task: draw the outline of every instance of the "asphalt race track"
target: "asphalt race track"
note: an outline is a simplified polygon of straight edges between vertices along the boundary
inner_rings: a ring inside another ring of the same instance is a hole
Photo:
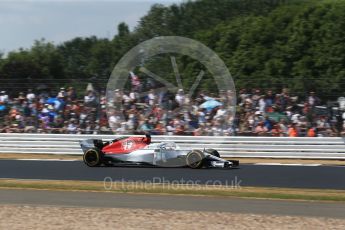
[[[247,164],[241,165],[239,169],[198,169],[198,170],[186,168],[148,168],[126,167],[106,167],[90,168],[84,165],[83,161],[43,161],[21,160],[0,160],[0,178],[33,179],[68,180],[103,181],[106,177],[110,178],[114,181],[139,181],[143,182],[148,181],[158,183],[188,183],[224,185],[245,186],[275,187],[298,188],[333,189],[345,189],[345,167],[341,166],[283,166],[251,165]]]

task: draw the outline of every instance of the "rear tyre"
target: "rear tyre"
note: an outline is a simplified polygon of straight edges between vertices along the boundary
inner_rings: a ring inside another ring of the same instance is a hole
[[[102,163],[101,154],[99,150],[95,148],[90,148],[85,152],[83,156],[83,160],[86,165],[90,167],[94,167],[98,166]]]
[[[199,169],[203,167],[204,159],[204,155],[201,151],[197,150],[192,150],[194,151],[189,152],[186,157],[186,162],[187,166],[193,169]]]

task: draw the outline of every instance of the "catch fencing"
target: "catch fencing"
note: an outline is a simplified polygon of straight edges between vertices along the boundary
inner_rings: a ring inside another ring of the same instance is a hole
[[[292,138],[286,137],[253,137],[231,136],[224,137],[212,136],[152,136],[152,142],[174,142],[182,148],[198,149],[209,148],[213,148],[219,151],[222,157],[255,158],[288,158],[311,159],[345,159],[345,137],[318,137],[314,138],[304,137],[296,137]],[[116,135],[86,135],[64,134],[26,134],[2,133],[0,136],[0,154],[10,153],[27,154],[50,154],[83,155],[78,142],[83,139],[96,139],[111,140],[117,137]]]

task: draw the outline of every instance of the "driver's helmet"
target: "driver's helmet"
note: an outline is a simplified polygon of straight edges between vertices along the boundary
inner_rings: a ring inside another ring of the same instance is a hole
[[[160,147],[161,149],[170,150],[175,150],[176,148],[176,144],[173,142],[164,142],[162,143],[161,143]]]

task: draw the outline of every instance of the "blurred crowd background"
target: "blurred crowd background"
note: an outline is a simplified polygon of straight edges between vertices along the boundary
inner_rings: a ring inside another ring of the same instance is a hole
[[[175,92],[160,92],[152,89],[143,96],[137,88],[133,87],[129,90],[115,90],[113,99],[107,100],[105,91],[96,91],[90,83],[84,93],[77,93],[73,87],[61,88],[56,91],[35,91],[30,89],[25,92],[19,92],[17,96],[11,96],[5,91],[0,91],[0,133],[58,133],[81,134],[137,134],[150,133],[154,135],[202,135],[219,136],[223,135],[256,136],[320,137],[345,136],[345,97],[339,97],[337,101],[324,103],[316,92],[310,92],[303,98],[296,96],[285,87],[279,93],[271,90],[251,89],[240,89],[237,93],[237,100],[236,105],[232,104],[235,100],[235,92],[221,92],[217,94],[205,92],[200,92],[192,99],[187,97],[182,88]]]
[[[172,4],[154,4],[133,29],[124,22],[118,24],[114,36],[100,37],[95,36],[75,37],[61,43],[56,43],[44,39],[36,40],[30,48],[22,48],[4,53],[0,48],[0,132],[112,134],[140,134],[144,133],[172,135],[238,135],[273,136],[344,136],[345,104],[345,1],[304,1],[230,0],[226,1],[196,0]],[[144,41],[160,36],[182,36],[197,40],[216,52],[230,69],[238,92],[216,92],[214,76],[205,69],[198,91],[189,98],[188,92],[178,88],[190,88],[204,65],[185,55],[176,54],[175,65],[169,55],[156,55],[150,58],[140,54],[141,64],[128,71],[143,74],[139,67],[143,67],[166,81],[175,82],[174,73],[179,73],[183,80],[176,90],[171,92],[158,91],[158,87],[145,87],[152,76],[130,75],[131,83],[122,91],[111,92],[114,98],[106,98],[105,87],[114,67],[129,50]]]

